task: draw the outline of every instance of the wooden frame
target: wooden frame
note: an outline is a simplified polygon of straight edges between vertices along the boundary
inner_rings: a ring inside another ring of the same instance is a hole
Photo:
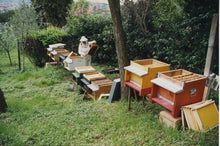
[[[198,131],[206,132],[218,126],[219,122],[219,115],[218,110],[214,102],[215,101],[209,100],[205,101],[185,106],[182,107],[182,119],[187,121],[186,122],[188,127],[193,130]],[[183,126],[185,126],[184,124]]]

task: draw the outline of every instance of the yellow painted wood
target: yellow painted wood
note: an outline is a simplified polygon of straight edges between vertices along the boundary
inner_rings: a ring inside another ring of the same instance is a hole
[[[131,61],[131,65],[141,69],[148,72],[149,73],[145,76],[140,77],[140,76],[137,75],[126,70],[125,71],[125,80],[131,80],[139,84],[141,89],[151,88],[152,86],[151,80],[155,78],[158,73],[158,72],[169,71],[170,69],[170,65],[154,59],[143,59],[145,60],[141,60]]]
[[[211,128],[216,126],[217,124],[218,126],[219,120],[219,114],[215,104],[213,103],[211,104],[210,104],[206,106],[199,109],[197,109],[198,114],[202,125],[203,126],[203,130],[206,131]]]

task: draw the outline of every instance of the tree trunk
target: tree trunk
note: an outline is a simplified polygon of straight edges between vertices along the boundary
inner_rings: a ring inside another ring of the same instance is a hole
[[[0,113],[5,112],[7,108],[7,104],[5,100],[4,95],[1,89],[0,90]]]
[[[17,39],[17,48],[18,58],[19,70],[20,71],[21,70],[21,66],[20,55],[19,42]]]
[[[9,50],[6,51],[10,62],[10,66],[12,66],[12,62]]]
[[[121,83],[121,99],[124,99],[127,95],[128,92],[124,86],[124,73],[125,75],[124,67],[128,65],[129,62],[128,61],[126,49],[125,40],[125,36],[124,31],[122,25],[120,10],[120,0],[108,0],[109,5],[112,18],[113,23],[113,27],[115,40],[115,44],[117,55],[118,60],[119,68]]]

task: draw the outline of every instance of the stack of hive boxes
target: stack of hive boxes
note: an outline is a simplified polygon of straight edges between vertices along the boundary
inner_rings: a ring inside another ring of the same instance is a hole
[[[47,53],[48,55],[53,61],[58,62],[59,62],[59,57],[61,54],[62,53],[69,53],[68,50],[67,50],[63,48],[67,45],[66,44],[59,43],[55,44],[49,45],[49,48],[47,48]]]
[[[84,66],[80,67],[75,67],[75,71],[73,74],[73,78],[77,83],[77,84],[81,86],[82,89],[87,95],[95,100],[99,98],[101,94],[108,93],[110,93],[111,88],[112,84],[112,81],[108,79],[106,79],[106,76],[99,72],[95,71],[95,70],[93,67],[89,66]]]

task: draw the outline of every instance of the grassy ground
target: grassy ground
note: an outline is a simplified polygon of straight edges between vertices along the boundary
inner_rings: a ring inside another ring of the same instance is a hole
[[[3,91],[5,95],[6,101],[9,107],[6,113],[0,114],[0,145],[209,145],[211,146],[218,145],[218,134],[219,136],[218,127],[206,133],[200,133],[189,130],[178,130],[170,128],[164,128],[158,121],[158,114],[163,108],[155,104],[150,104],[147,100],[144,108],[141,102],[132,101],[132,111],[127,110],[128,105],[126,101],[117,102],[109,104],[105,99],[98,101],[88,100],[90,101],[83,101],[81,96],[76,88],[73,92],[69,86],[72,82],[70,73],[61,68],[50,67],[39,69],[35,71],[30,63],[26,59],[26,72],[21,73],[17,70],[16,59],[16,52],[12,52],[14,66],[9,66],[8,60],[5,55],[0,55],[0,87]],[[106,66],[92,64],[98,71]],[[111,75],[110,78],[114,78],[119,75]]]

